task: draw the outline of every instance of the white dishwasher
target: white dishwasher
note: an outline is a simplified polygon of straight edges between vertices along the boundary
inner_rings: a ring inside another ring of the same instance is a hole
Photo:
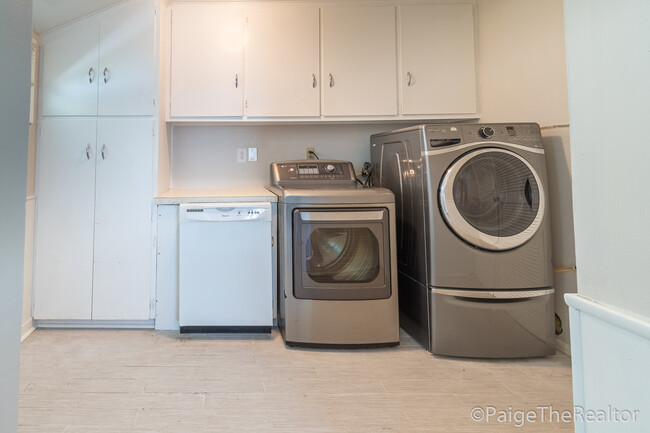
[[[273,322],[273,273],[272,208],[269,202],[250,203],[205,203],[183,204],[179,205],[179,323],[181,333],[196,332],[270,332]]]

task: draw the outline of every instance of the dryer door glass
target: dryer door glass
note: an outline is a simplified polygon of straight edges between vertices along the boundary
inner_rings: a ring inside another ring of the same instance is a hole
[[[539,178],[529,163],[518,154],[502,149],[481,149],[464,155],[448,169],[441,185],[440,200],[444,218],[452,230],[464,240],[476,246],[492,250],[503,250],[515,248],[521,245],[533,236],[539,226],[543,212],[543,195]]]
[[[350,283],[357,282],[362,283],[374,280],[380,272],[380,257],[377,238],[368,227],[317,227],[310,232],[305,248],[310,250],[306,265],[306,272],[311,279],[319,283],[338,283],[345,282]]]
[[[388,239],[388,213],[386,209],[372,209],[338,210],[328,209],[299,209],[294,211],[294,294],[296,298],[311,299],[378,299],[390,297]]]

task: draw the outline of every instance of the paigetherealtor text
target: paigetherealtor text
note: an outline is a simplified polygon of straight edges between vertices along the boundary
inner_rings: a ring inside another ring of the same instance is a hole
[[[549,405],[545,406],[540,405],[532,409],[516,409],[511,406],[504,408],[498,408],[494,406],[474,407],[470,412],[470,418],[475,422],[511,424],[519,428],[526,424],[541,423],[569,423],[573,422],[580,423],[636,423],[639,417],[639,410],[633,409],[619,409],[610,405],[603,409],[586,409],[576,405],[572,410],[555,408]]]

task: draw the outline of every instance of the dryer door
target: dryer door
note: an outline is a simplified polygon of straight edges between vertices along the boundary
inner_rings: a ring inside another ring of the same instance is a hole
[[[463,155],[448,168],[442,180],[439,191],[439,204],[444,220],[455,234],[471,245],[488,250],[497,251],[513,249],[525,243],[537,232],[543,218],[545,205],[543,189],[538,175],[532,166],[521,156],[511,151],[495,148],[482,148]]]

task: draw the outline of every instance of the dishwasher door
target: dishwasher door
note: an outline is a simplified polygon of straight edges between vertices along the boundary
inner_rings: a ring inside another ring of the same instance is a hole
[[[181,332],[270,332],[273,323],[272,238],[272,213],[271,202],[254,203],[220,203],[180,204],[179,209],[179,323]]]

